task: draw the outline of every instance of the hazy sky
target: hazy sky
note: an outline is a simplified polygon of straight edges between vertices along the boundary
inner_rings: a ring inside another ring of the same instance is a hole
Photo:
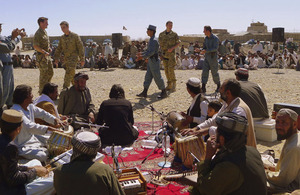
[[[25,28],[28,35],[34,34],[38,28],[37,21],[38,17],[44,16],[49,18],[48,35],[53,36],[62,34],[59,23],[64,20],[68,21],[70,25],[70,30],[80,35],[109,35],[112,33],[122,33],[129,36],[133,39],[142,38],[146,38],[146,29],[149,24],[157,25],[157,32],[165,31],[165,22],[169,20],[173,21],[173,30],[180,35],[189,34],[202,34],[204,25],[209,25],[213,28],[222,29],[227,29],[231,33],[246,31],[251,22],[264,22],[268,27],[270,33],[274,27],[284,27],[286,32],[300,32],[300,0],[250,0],[246,1],[240,0],[223,0],[207,1],[195,0],[191,1],[183,0],[154,0],[150,1],[138,0],[65,0],[51,0],[47,1],[33,0],[18,0],[12,1],[4,0],[0,0],[1,10],[0,19],[0,23],[5,23],[2,27],[2,35],[9,35],[14,28]],[[127,31],[121,30],[124,25],[128,30]]]

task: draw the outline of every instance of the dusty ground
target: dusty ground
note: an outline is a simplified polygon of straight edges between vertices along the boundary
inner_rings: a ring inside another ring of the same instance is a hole
[[[76,70],[78,71],[85,71],[90,77],[87,84],[90,89],[94,103],[98,109],[102,101],[108,98],[110,89],[113,84],[121,84],[125,90],[126,98],[131,101],[134,109],[134,117],[136,122],[148,121],[152,120],[152,111],[146,107],[153,105],[157,112],[163,112],[165,115],[171,111],[186,111],[192,99],[189,96],[186,90],[185,84],[189,77],[201,77],[201,70],[176,70],[177,84],[177,91],[169,95],[169,97],[162,100],[157,99],[157,96],[160,92],[153,80],[148,93],[148,99],[136,98],[136,94],[142,91],[145,71],[139,70],[110,69],[105,71],[91,71],[87,69]],[[300,104],[300,79],[299,81],[300,72],[293,70],[279,70],[280,74],[273,74],[278,72],[278,69],[261,69],[256,71],[250,71],[250,76],[249,80],[260,84],[266,96],[270,115],[272,111],[274,103],[285,103]],[[14,69],[15,81],[15,86],[22,84],[32,85],[34,98],[38,96],[38,89],[39,69]],[[270,148],[274,149],[276,153],[276,157],[279,158],[278,154],[282,148],[282,143],[276,141],[272,143],[258,141],[258,148],[260,152]],[[54,69],[54,75],[52,81],[58,85],[60,90],[62,89],[64,74],[65,73],[64,69]],[[226,70],[219,70],[221,81],[234,77],[234,71]],[[214,92],[216,85],[214,84],[210,74],[207,86],[208,93]],[[154,115],[154,120],[159,120],[159,116],[156,112]],[[164,71],[162,74],[165,80]]]

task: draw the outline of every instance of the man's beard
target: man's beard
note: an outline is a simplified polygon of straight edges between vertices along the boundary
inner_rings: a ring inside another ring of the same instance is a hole
[[[283,135],[277,134],[277,140],[279,141],[284,140],[290,137],[293,133],[293,128],[291,124],[287,132],[284,134]]]
[[[220,96],[221,94],[220,98],[224,101],[227,102],[227,98],[228,99],[225,93],[221,93]]]

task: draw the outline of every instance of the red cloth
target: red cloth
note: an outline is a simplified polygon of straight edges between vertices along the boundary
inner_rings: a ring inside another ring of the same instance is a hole
[[[190,193],[188,192],[187,191],[187,187],[185,186],[180,185],[173,182],[174,183],[171,183],[166,186],[157,186],[153,184],[149,183],[147,185],[147,195],[181,195],[187,195]]]

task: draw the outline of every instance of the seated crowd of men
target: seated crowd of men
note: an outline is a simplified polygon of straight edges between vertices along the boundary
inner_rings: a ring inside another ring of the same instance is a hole
[[[263,46],[259,41],[247,52],[242,45],[238,42],[232,46],[230,42],[225,42],[222,44],[220,43],[218,51],[219,51],[218,60],[219,68],[226,70],[232,70],[240,68],[245,68],[251,70],[256,70],[259,68],[283,68],[296,69],[297,64],[299,60],[298,54],[292,49],[284,49],[283,54],[279,53],[278,49],[276,49],[274,44],[267,42]],[[189,47],[185,48],[183,44],[180,49],[180,53],[177,53],[176,60],[176,68],[184,70],[191,69],[197,69],[201,70],[203,66],[204,62],[204,57],[201,53],[201,49],[197,41],[194,43],[190,43]],[[188,52],[185,51],[188,50]]]
[[[26,85],[18,85],[15,89],[13,96],[13,105],[10,109],[3,112],[1,119],[0,152],[0,191],[6,193],[29,194],[35,191],[45,194],[52,193],[55,188],[57,194],[96,194],[101,191],[105,194],[125,194],[110,166],[93,161],[102,144],[104,146],[115,144],[125,147],[132,144],[137,138],[139,133],[133,126],[134,122],[132,106],[130,102],[125,99],[125,92],[121,85],[113,85],[110,91],[109,99],[102,102],[97,113],[93,104],[90,91],[86,84],[89,78],[87,74],[80,72],[74,76],[74,85],[60,92],[57,109],[54,103],[58,96],[57,84],[47,83],[44,87],[42,94],[33,101],[32,88]],[[261,157],[256,148],[256,138],[253,124],[255,120],[269,118],[265,96],[259,85],[248,80],[249,70],[240,67],[235,73],[236,79],[228,79],[223,82],[219,91],[223,102],[209,102],[204,96],[201,90],[201,84],[199,78],[191,78],[186,82],[187,91],[193,99],[187,112],[182,114],[185,118],[184,124],[189,125],[188,129],[181,130],[182,135],[208,135],[205,160],[198,164],[198,183],[192,190],[192,194],[266,194],[267,190],[272,193],[291,192],[300,188],[300,135],[297,128],[298,115],[295,111],[288,109],[281,109],[278,113],[276,119],[277,140],[286,140],[276,167],[270,167],[265,171]],[[37,180],[33,179],[49,174],[49,170],[43,166],[50,160],[46,144],[49,134],[60,131],[59,127],[65,124],[66,120],[72,124],[76,132],[72,139],[73,153],[70,162],[56,169],[53,177]],[[92,123],[108,126],[108,128],[100,128],[98,132],[85,131],[81,125]],[[37,159],[38,161],[21,166],[17,163],[20,157],[30,160]],[[42,186],[37,184],[43,182]]]

